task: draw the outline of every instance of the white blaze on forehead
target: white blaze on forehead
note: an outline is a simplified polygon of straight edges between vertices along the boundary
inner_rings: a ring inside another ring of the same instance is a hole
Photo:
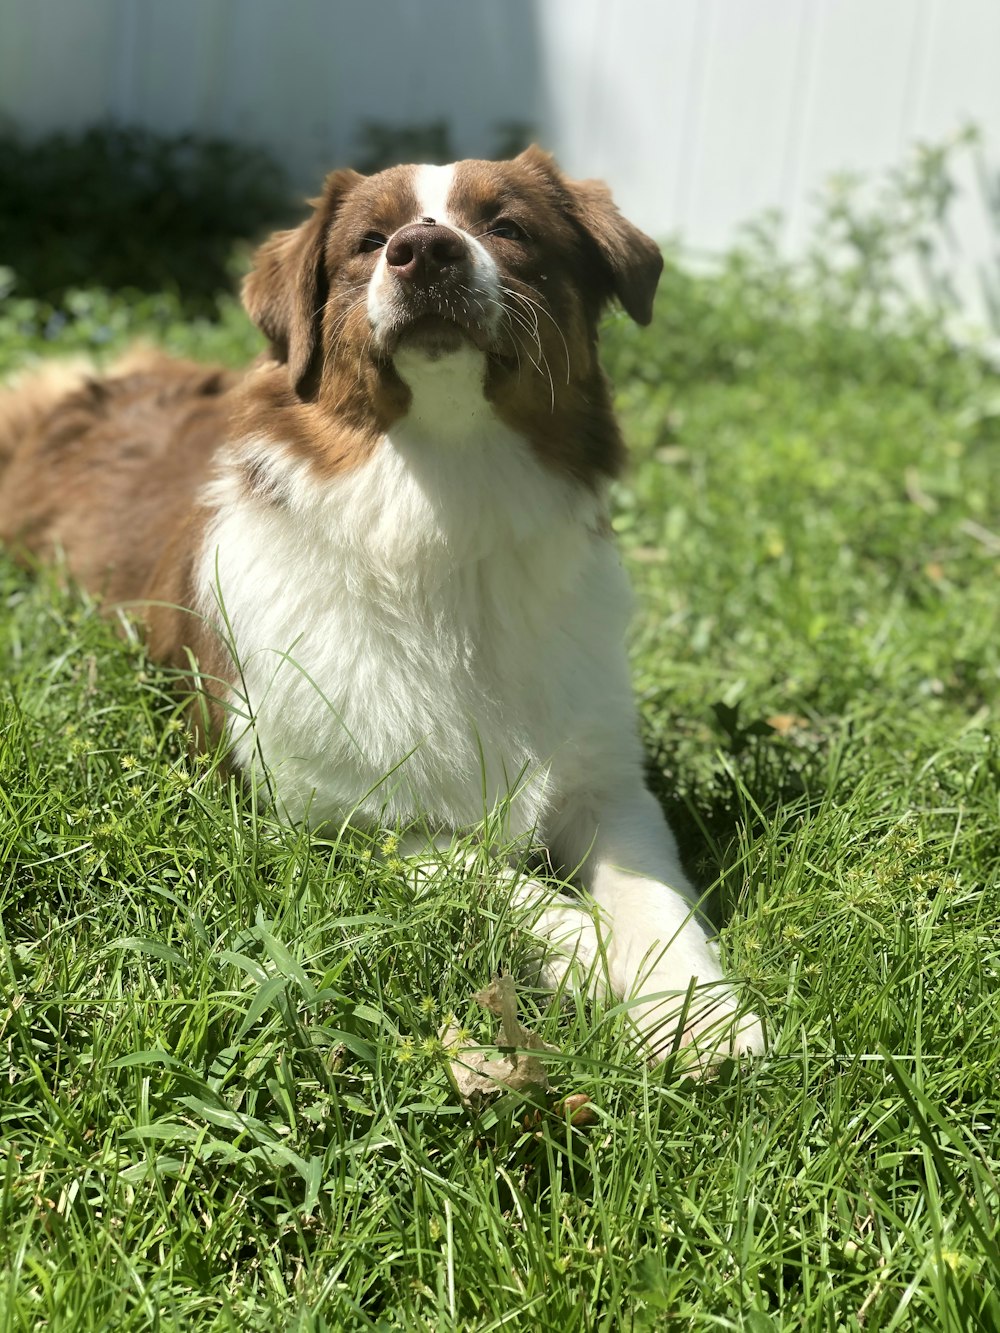
[[[433,165],[419,165],[416,169],[414,188],[417,200],[417,217],[431,217],[438,223],[450,221],[447,206],[455,175],[455,163],[443,166]]]

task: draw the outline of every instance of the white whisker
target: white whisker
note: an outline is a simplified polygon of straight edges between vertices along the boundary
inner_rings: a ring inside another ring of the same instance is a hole
[[[571,382],[571,360],[567,342],[559,323],[547,308],[539,293],[535,293],[537,300],[508,286],[502,286],[501,290],[507,295],[530,307],[536,322],[539,313],[543,314],[552,324],[561,341],[566,363],[566,384]],[[534,287],[529,289],[535,291]]]

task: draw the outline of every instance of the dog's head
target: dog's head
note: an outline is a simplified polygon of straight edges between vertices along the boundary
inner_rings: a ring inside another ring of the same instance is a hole
[[[372,413],[382,430],[407,412],[411,388],[422,367],[465,350],[481,356],[483,394],[502,418],[542,445],[543,454],[557,453],[572,471],[614,471],[620,446],[613,422],[603,432],[583,417],[611,417],[596,355],[598,318],[606,303],[617,298],[631,318],[647,324],[663,260],[657,245],[621,216],[603,183],[567,180],[548,155],[534,146],[509,162],[464,161],[446,167],[400,166],[366,178],[350,170],[331,173],[309,219],[294,230],[278,233],[261,248],[243,289],[246,308],[270,341],[272,357],[286,366],[290,385],[299,399],[314,400],[349,414]],[[591,444],[566,446],[566,432],[593,435]]]

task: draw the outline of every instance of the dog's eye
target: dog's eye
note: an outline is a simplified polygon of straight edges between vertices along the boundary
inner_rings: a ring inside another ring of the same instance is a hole
[[[386,236],[376,231],[368,231],[360,241],[357,248],[357,253],[372,253],[380,249],[385,246],[387,240]]]
[[[487,236],[493,236],[508,240],[523,241],[527,239],[526,234],[520,226],[509,218],[501,217],[491,223],[486,233]]]

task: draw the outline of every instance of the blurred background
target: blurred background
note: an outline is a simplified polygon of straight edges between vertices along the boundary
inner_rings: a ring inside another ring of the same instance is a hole
[[[918,143],[940,152],[959,141],[967,150],[949,157],[935,246],[934,281],[946,288],[951,317],[1000,332],[1000,172],[1000,4],[995,0],[511,0],[490,4],[456,0],[391,0],[349,4],[331,0],[169,0],[0,0],[0,159],[1,263],[17,271],[20,295],[48,296],[112,259],[83,251],[65,274],[25,254],[30,238],[78,226],[80,213],[122,212],[120,183],[137,159],[161,153],[153,194],[138,210],[164,217],[173,201],[181,213],[212,173],[230,173],[246,187],[232,210],[260,232],[279,215],[288,198],[315,190],[325,169],[348,163],[370,169],[394,161],[506,155],[534,138],[553,150],[569,173],[607,178],[625,212],[660,239],[675,238],[696,261],[727,249],[747,220],[772,213],[772,240],[792,255],[815,233],[816,198],[906,168],[920,172]],[[240,228],[217,190],[202,224],[207,234]],[[93,128],[67,199],[68,143]],[[267,158],[225,156],[219,140],[266,150]],[[26,215],[25,195],[44,201]]]

